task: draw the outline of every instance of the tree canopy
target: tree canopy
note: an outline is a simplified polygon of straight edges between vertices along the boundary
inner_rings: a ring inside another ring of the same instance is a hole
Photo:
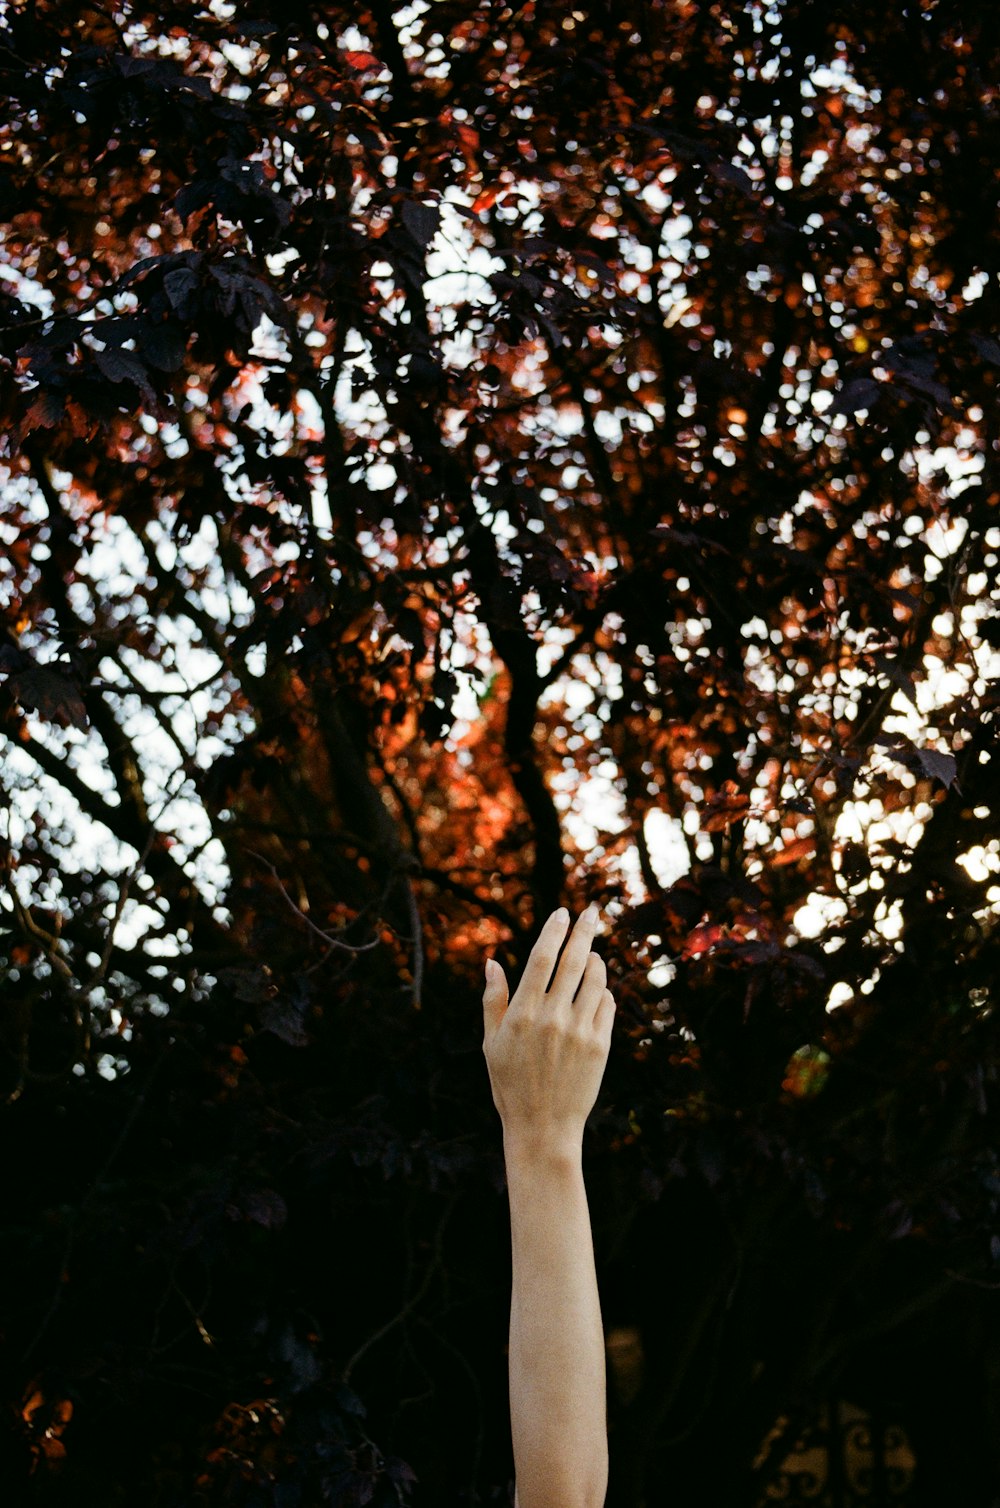
[[[801,1428],[834,1396],[897,1418],[916,1456],[915,1501],[985,1505],[1000,1473],[998,1051],[1000,540],[1000,34],[990,8],[960,0],[591,3],[173,4],[9,2],[0,8],[0,717],[4,729],[0,1029],[5,1126],[4,1475],[16,1502],[285,1507],[509,1502],[504,1348],[509,1274],[499,1134],[480,1051],[482,962],[493,951],[515,974],[548,910],[597,899],[619,1017],[605,1089],[588,1131],[588,1163],[605,1315],[635,1364],[612,1357],[610,1506],[760,1504]]]

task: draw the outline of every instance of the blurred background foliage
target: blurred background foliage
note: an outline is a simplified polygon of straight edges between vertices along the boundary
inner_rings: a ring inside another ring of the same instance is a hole
[[[2,1390],[5,1502],[261,1506],[509,1502],[505,1350],[509,1265],[499,1134],[480,1051],[482,961],[492,951],[516,974],[547,910],[597,899],[620,1022],[586,1152],[611,1365],[611,1508],[762,1503],[798,1434],[831,1398],[896,1419],[914,1449],[910,1504],[995,1505],[1000,1463],[997,975],[1000,838],[997,822],[1000,42],[992,10],[965,0],[852,3],[455,4],[88,4],[8,0],[0,9],[0,701],[3,795],[0,1037],[5,1158]]]

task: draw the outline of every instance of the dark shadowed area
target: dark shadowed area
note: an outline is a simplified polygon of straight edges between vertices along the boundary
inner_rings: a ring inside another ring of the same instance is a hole
[[[334,1508],[508,1505],[512,1488],[505,1351],[510,1268],[500,1135],[481,1051],[483,959],[494,951],[515,976],[547,912],[595,900],[620,1019],[584,1150],[609,1344],[610,1508],[995,1507],[1000,1500],[999,782],[1000,632],[1000,24],[981,0],[466,4],[132,3],[7,0],[0,8],[0,1114],[3,1140],[0,1475],[4,1508]]]

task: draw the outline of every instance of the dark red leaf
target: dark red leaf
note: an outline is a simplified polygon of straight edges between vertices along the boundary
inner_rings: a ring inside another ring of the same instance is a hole
[[[919,747],[916,751],[917,761],[925,774],[940,781],[948,788],[957,784],[957,761],[954,755]]]
[[[38,428],[53,428],[65,417],[65,403],[63,394],[53,390],[38,389],[31,396],[31,400],[26,412],[21,433],[25,433]]]
[[[113,384],[130,383],[139,389],[146,401],[154,405],[156,401],[155,393],[150,385],[146,368],[136,354],[118,349],[110,348],[94,352],[94,360],[105,377]]]
[[[230,1205],[227,1212],[231,1218],[245,1220],[271,1230],[281,1230],[286,1223],[288,1211],[285,1201],[275,1189],[264,1188],[245,1193]]]
[[[174,268],[164,276],[163,286],[172,307],[184,318],[188,317],[191,309],[191,299],[200,286],[197,274],[188,267]]]
[[[857,378],[847,383],[836,395],[828,411],[831,415],[852,414],[862,410],[870,410],[884,393],[885,385],[871,378]]]
[[[401,217],[409,235],[422,251],[426,249],[434,237],[438,229],[440,220],[440,209],[438,205],[427,204],[417,199],[405,199],[401,206]]]
[[[184,359],[187,342],[185,334],[178,325],[171,323],[147,326],[141,337],[141,349],[148,362],[157,369],[170,372],[175,371],[180,367]]]
[[[273,1034],[290,1046],[301,1047],[308,1045],[311,1039],[304,1023],[304,1007],[286,997],[279,997],[267,1003],[261,1010],[259,1018],[262,1029]]]
[[[11,690],[24,711],[36,711],[43,720],[65,727],[72,726],[82,730],[89,726],[89,719],[83,699],[75,682],[56,666],[40,665],[29,663],[11,675]],[[15,651],[5,646],[8,662]],[[0,674],[5,668],[0,664]]]

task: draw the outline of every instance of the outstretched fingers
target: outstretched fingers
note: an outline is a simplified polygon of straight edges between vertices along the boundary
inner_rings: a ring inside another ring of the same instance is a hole
[[[607,970],[603,958],[595,953],[590,953],[586,960],[583,975],[573,1003],[573,1010],[590,1019],[595,1015],[607,983]]]
[[[595,1022],[607,981],[606,967],[603,958],[591,951],[600,911],[592,904],[580,916],[567,937],[570,916],[563,907],[548,916],[532,948],[516,991],[509,1004],[517,1015],[532,1014],[544,1007],[546,1016],[553,1011],[560,1016],[570,1012],[589,1022]],[[496,985],[497,1014],[502,1015],[499,1002],[502,985]],[[505,992],[502,1005],[506,1008]]]
[[[617,1011],[615,999],[610,989],[605,988],[598,1003],[593,1022],[594,1029],[610,1042],[611,1035]]]
[[[547,989],[557,957],[569,923],[569,914],[564,907],[549,916],[531,950],[512,1004],[516,1002],[532,1004],[542,999]]]
[[[565,948],[554,980],[549,993],[557,1003],[568,1005],[575,997],[585,975],[598,920],[598,908],[592,904],[579,917]]]
[[[603,959],[591,950],[597,919],[596,908],[584,912],[567,938],[568,914],[555,912],[546,920],[527,960],[523,975],[508,1007],[506,980],[501,969],[488,968],[484,994],[484,1049],[495,1103],[511,1137],[530,1132],[535,1144],[546,1137],[575,1145],[597,1096],[610,1047],[615,1011]]]

